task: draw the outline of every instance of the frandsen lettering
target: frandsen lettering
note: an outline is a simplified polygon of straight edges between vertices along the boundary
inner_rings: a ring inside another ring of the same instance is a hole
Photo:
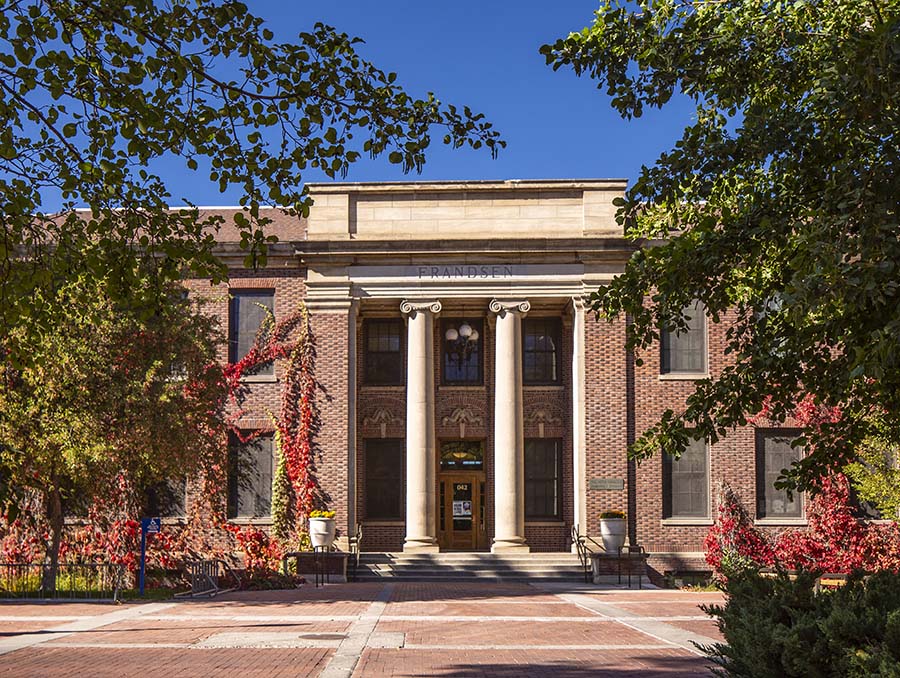
[[[445,266],[419,266],[417,270],[419,279],[427,278],[434,279],[450,279],[454,278],[483,279],[509,277],[513,276],[513,267],[509,265],[447,265]]]

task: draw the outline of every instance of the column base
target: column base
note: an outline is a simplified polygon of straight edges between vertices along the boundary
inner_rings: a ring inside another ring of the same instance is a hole
[[[406,540],[403,547],[403,553],[439,553],[440,549],[435,540],[419,539],[413,540]]]
[[[505,553],[509,552],[522,553],[530,553],[530,548],[525,542],[524,538],[512,538],[508,539],[498,540],[495,539],[491,547],[491,553]]]

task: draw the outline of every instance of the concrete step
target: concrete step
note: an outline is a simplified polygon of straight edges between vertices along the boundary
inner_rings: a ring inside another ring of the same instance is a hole
[[[379,553],[364,553],[360,555],[360,561],[371,562],[399,562],[422,563],[432,562],[449,563],[476,562],[501,563],[514,562],[549,562],[568,563],[579,562],[578,555],[566,553],[530,554],[511,555],[484,553],[449,553],[427,554]]]
[[[375,569],[390,569],[401,570],[436,569],[457,570],[461,571],[489,569],[501,571],[514,570],[559,569],[564,570],[581,568],[581,563],[555,563],[539,562],[497,563],[472,562],[468,563],[411,563],[369,562],[361,561],[359,565],[365,565]]]
[[[362,553],[357,579],[361,581],[382,581],[388,579],[411,581],[514,581],[583,582],[584,572],[577,555],[569,553],[496,554],[480,552],[452,552],[432,554],[378,553]]]

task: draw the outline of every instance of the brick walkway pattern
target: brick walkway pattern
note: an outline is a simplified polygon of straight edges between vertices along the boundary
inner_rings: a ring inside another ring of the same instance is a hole
[[[720,594],[659,590],[631,590],[525,584],[365,583],[271,592],[235,592],[212,600],[122,604],[0,603],[0,676],[53,678],[91,676],[101,677],[178,678],[183,676],[252,677],[319,676],[326,678],[443,676],[453,678],[543,676],[554,678],[688,676],[709,676],[708,663],[693,643],[709,644],[720,639],[717,627],[697,605],[722,602]]]

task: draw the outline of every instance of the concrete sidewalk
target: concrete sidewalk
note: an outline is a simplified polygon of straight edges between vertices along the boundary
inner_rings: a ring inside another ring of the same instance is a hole
[[[212,600],[122,604],[0,603],[0,676],[134,676],[139,678],[194,676],[240,677],[319,676],[325,678],[377,676],[428,676],[475,677],[552,676],[556,678],[583,678],[589,676],[658,676],[709,675],[706,662],[693,643],[708,644],[719,639],[715,625],[697,606],[721,601],[720,594],[659,590],[604,589],[566,585],[447,583],[359,583],[287,591],[231,593]]]

